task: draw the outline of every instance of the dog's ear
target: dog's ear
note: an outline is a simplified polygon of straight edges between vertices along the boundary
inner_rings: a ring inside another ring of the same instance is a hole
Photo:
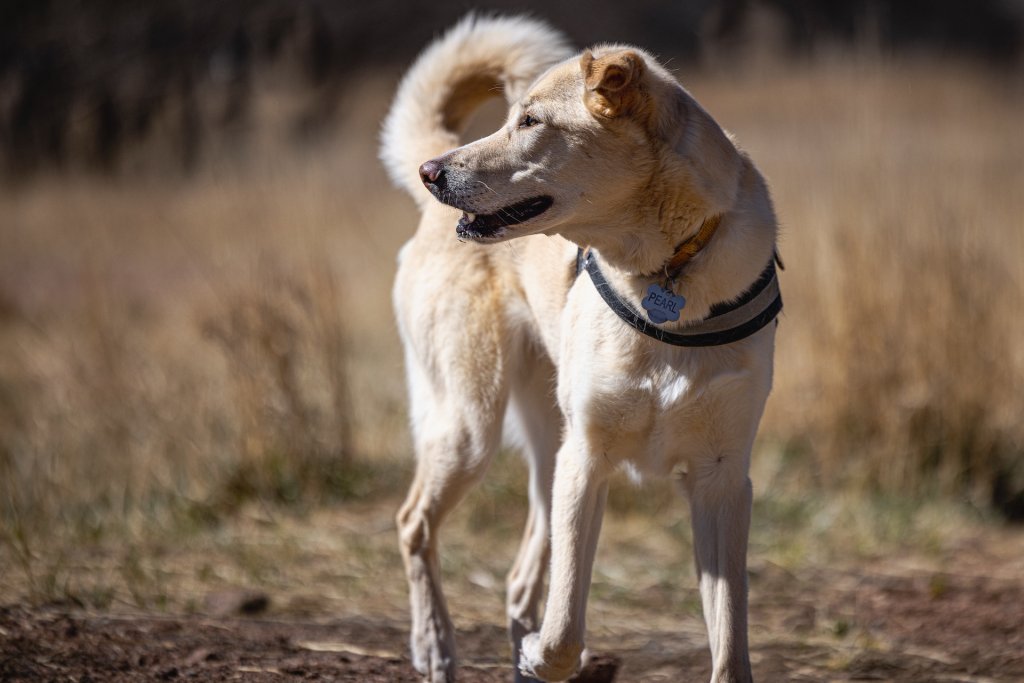
[[[644,67],[643,57],[631,50],[623,49],[596,58],[589,50],[584,52],[580,59],[580,66],[584,81],[584,101],[589,110],[594,114],[608,118],[613,118],[633,113],[639,109],[643,99],[641,84]]]

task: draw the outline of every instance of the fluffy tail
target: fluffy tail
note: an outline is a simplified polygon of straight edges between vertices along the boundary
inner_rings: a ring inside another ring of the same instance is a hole
[[[478,17],[470,14],[423,51],[404,77],[383,125],[380,156],[393,182],[408,191],[419,203],[430,200],[431,196],[420,180],[418,169],[422,163],[458,145],[458,132],[468,117],[483,101],[504,89],[507,100],[513,102],[543,70],[570,55],[568,42],[564,36],[542,22],[522,17]]]

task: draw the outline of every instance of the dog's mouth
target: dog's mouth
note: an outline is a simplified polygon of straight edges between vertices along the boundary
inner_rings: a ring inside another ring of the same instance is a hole
[[[506,228],[526,222],[540,215],[552,206],[554,201],[552,197],[546,195],[528,199],[502,208],[491,214],[476,214],[468,212],[464,212],[456,227],[456,234],[460,239],[481,240],[491,239],[501,235]]]

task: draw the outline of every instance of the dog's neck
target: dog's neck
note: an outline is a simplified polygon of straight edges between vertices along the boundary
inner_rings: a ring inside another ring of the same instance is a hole
[[[653,170],[647,181],[639,185],[615,210],[598,216],[588,216],[589,223],[563,232],[564,236],[582,246],[597,250],[605,263],[624,275],[640,276],[664,273],[666,267],[681,270],[683,265],[710,244],[722,220],[739,201],[737,175],[717,183],[703,174],[704,169],[694,168],[684,154],[665,144],[649,160]]]
[[[752,170],[741,181],[740,194],[746,196],[733,208],[720,212],[709,212],[706,207],[698,205],[682,207],[673,215],[681,217],[669,223],[659,219],[664,211],[639,212],[631,230],[623,231],[620,226],[593,226],[585,230],[566,230],[562,235],[584,248],[595,249],[610,281],[626,292],[638,294],[651,282],[666,279],[665,269],[676,265],[675,284],[688,301],[684,320],[704,317],[712,305],[737,297],[755,281],[774,252],[776,232],[774,212],[762,178]]]
[[[656,243],[653,250],[646,250],[642,248],[638,234],[634,233],[615,241],[596,239],[581,247],[586,250],[595,249],[602,253],[605,260],[624,274],[633,274],[642,278],[664,279],[671,282],[679,277],[687,265],[711,240],[721,223],[722,215],[716,214],[707,217],[701,222],[698,230],[681,241],[668,258],[661,258],[660,239],[652,240]],[[652,258],[658,265],[645,271],[644,266]],[[647,251],[653,251],[653,255],[645,253]]]
[[[629,230],[623,230],[621,225],[602,226],[591,223],[584,229],[562,229],[561,234],[585,249],[594,249],[601,255],[602,261],[623,276],[648,277],[664,276],[667,267],[679,254],[688,254],[684,261],[688,261],[706,246],[706,241],[702,244],[701,229],[708,224],[706,218],[702,217],[694,221],[692,225],[682,229],[677,226],[661,226],[656,221],[632,220]],[[721,215],[710,216],[715,231],[720,223]],[[710,237],[705,231],[705,238]]]

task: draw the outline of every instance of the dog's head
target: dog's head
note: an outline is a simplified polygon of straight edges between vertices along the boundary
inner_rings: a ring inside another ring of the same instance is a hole
[[[741,161],[736,149],[717,125],[662,66],[641,50],[620,46],[602,46],[547,70],[510,109],[506,123],[497,132],[424,163],[419,170],[424,183],[437,199],[464,212],[457,226],[458,237],[480,242],[495,242],[535,233],[561,233],[585,240],[585,232],[636,220],[683,220],[728,208],[734,200]]]

